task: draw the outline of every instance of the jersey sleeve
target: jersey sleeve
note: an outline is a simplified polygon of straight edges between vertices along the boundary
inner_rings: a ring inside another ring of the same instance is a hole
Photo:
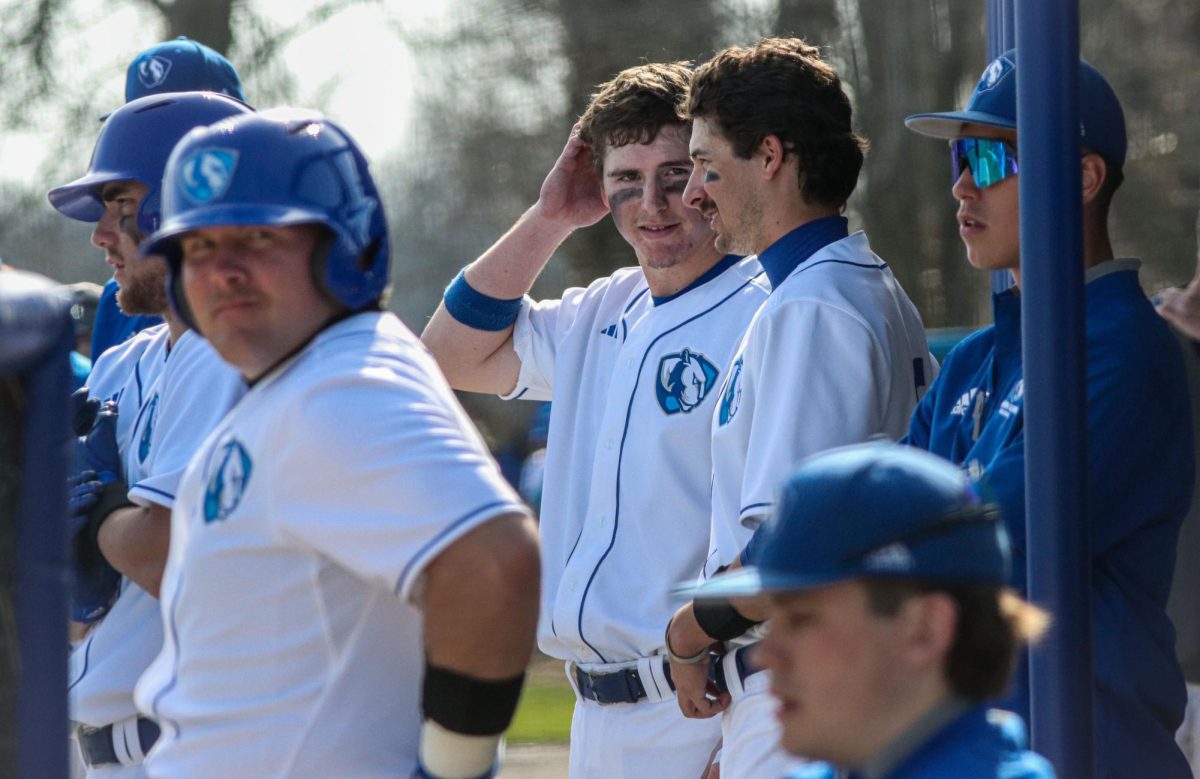
[[[477,526],[504,513],[528,511],[504,479],[471,424],[432,365],[422,366],[418,361],[324,381],[292,408],[288,419],[280,419],[277,456],[271,467],[271,499],[280,507],[275,518],[279,532],[365,578],[376,581],[409,599],[424,567],[455,540]]]
[[[803,458],[829,448],[863,441],[881,430],[884,405],[891,373],[883,352],[867,325],[852,313],[823,301],[795,300],[762,316],[752,332],[746,364],[754,394],[754,406],[746,457],[739,518],[744,527],[755,529],[770,511],[782,482]]]
[[[236,370],[222,360],[209,343],[194,333],[188,333],[176,343],[177,353],[172,356],[160,381],[159,407],[156,413],[157,421],[150,435],[150,453],[143,477],[130,486],[129,498],[140,506],[155,503],[169,508],[173,505],[180,480],[192,456],[229,410],[245,391],[245,384]]]
[[[514,327],[513,346],[521,365],[516,387],[503,399],[552,400],[555,373],[559,349],[564,337],[576,320],[586,297],[587,290],[573,287],[565,292],[562,299],[535,301],[526,296]]]

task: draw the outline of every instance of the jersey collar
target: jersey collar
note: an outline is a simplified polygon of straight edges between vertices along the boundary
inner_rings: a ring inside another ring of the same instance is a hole
[[[773,290],[802,263],[826,246],[848,237],[848,220],[841,216],[831,216],[814,220],[801,225],[783,236],[760,254],[759,260],[769,279]]]
[[[665,296],[652,296],[653,305],[658,306],[671,301],[693,290],[718,277],[726,270],[742,260],[742,256],[730,254],[723,257],[686,287],[673,294]]]

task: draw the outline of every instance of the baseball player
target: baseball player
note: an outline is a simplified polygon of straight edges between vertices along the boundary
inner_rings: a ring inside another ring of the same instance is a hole
[[[181,37],[151,46],[137,55],[126,69],[125,102],[154,94],[191,91],[213,91],[245,101],[238,73],[229,61],[216,51],[196,41]],[[92,337],[92,360],[109,348],[124,341],[134,334],[161,321],[157,314],[126,315],[118,306],[117,297],[118,282],[111,278],[105,285],[97,309]]]
[[[1091,532],[1096,773],[1101,776],[1183,778],[1192,774],[1173,737],[1185,712],[1185,685],[1174,651],[1174,631],[1165,613],[1181,520],[1188,510],[1194,477],[1192,429],[1185,371],[1179,345],[1140,289],[1137,259],[1115,258],[1106,225],[1111,199],[1122,181],[1126,152],[1125,121],[1119,100],[1102,75],[1086,62],[1079,63],[1079,95],[1087,363],[1087,516]],[[916,132],[949,140],[961,238],[974,268],[1010,271],[1019,286],[994,297],[994,324],[965,339],[947,356],[944,372],[914,413],[907,440],[971,470],[986,473],[1002,507],[1014,544],[1013,585],[1022,592],[1026,583],[1023,408],[1019,287],[1021,276],[1016,138],[1016,56],[1011,50],[988,65],[964,111],[911,115],[905,123]],[[1019,712],[1027,707],[1028,681],[1020,679],[1014,704]]]
[[[104,251],[119,286],[117,298],[124,312],[162,316],[166,321],[101,354],[89,382],[90,397],[115,404],[117,418],[102,414],[86,441],[96,470],[108,473],[76,487],[79,560],[92,560],[90,587],[76,592],[72,616],[81,623],[102,620],[73,651],[70,672],[71,708],[83,759],[93,777],[145,777],[141,761],[159,732],[154,722],[139,717],[132,698],[134,683],[162,646],[162,628],[155,596],[166,556],[171,509],[181,472],[196,448],[244,389],[236,372],[225,365],[207,343],[169,311],[165,290],[166,268],[160,259],[138,257],[137,245],[159,222],[161,206],[160,180],[171,148],[190,129],[250,111],[242,102],[211,93],[176,93],[137,99],[114,112],[103,125],[86,174],[48,193],[51,204],[67,217],[96,223],[91,242]]]
[[[142,250],[168,256],[172,303],[241,374],[251,388],[196,453],[179,489],[161,603],[166,635],[163,650],[137,687],[138,705],[164,727],[150,762],[155,777],[423,777],[491,777],[501,734],[511,720],[532,646],[538,595],[538,557],[532,520],[496,466],[428,354],[395,316],[379,310],[388,275],[389,245],[382,203],[361,151],[343,130],[316,114],[283,110],[237,118],[185,136],[165,171],[165,221]]]
[[[993,505],[982,502],[975,485],[954,465],[916,449],[876,443],[840,448],[811,457],[785,482],[777,511],[749,551],[751,566],[712,578],[694,593],[701,600],[727,604],[729,598],[753,597],[764,603],[771,625],[755,656],[769,671],[785,750],[823,760],[864,779],[1052,779],[1050,763],[1023,748],[1024,726],[1018,716],[986,707],[1004,692],[1019,652],[1044,629],[1047,615],[1009,591],[1009,539]],[[831,776],[828,766],[809,766],[792,775],[794,779]]]
[[[758,263],[718,251],[700,213],[683,205],[682,194],[691,166],[687,150],[689,127],[674,114],[691,74],[685,63],[644,65],[625,70],[599,89],[541,189],[538,201],[501,240],[457,277],[422,336],[455,387],[516,398],[552,400],[540,521],[544,582],[539,644],[545,653],[564,660],[577,697],[572,723],[570,770],[571,777],[696,779],[719,737],[718,724],[684,719],[675,705],[671,678],[666,670],[662,626],[674,610],[668,593],[672,583],[700,571],[707,548],[710,419],[737,339],[767,295]],[[597,222],[607,211],[639,263],[553,300],[533,301],[526,294],[558,245],[575,230]]]
[[[817,49],[797,39],[766,39],[749,48],[731,47],[695,71],[682,113],[693,121],[690,152],[695,164],[684,199],[706,217],[718,235],[717,245],[731,251],[756,253],[771,284],[771,294],[742,338],[719,395],[712,421],[712,527],[706,575],[735,563],[752,532],[772,508],[776,487],[798,459],[821,450],[864,440],[875,434],[902,436],[912,409],[935,370],[919,315],[883,260],[873,253],[863,232],[849,233],[842,211],[857,182],[866,144],[852,130],[850,102],[834,69],[820,59]],[[717,611],[689,604],[679,610],[666,631],[680,708],[689,717],[711,717],[724,710],[721,773],[727,778],[781,776],[791,761],[778,747],[777,727],[766,692],[767,676],[757,674],[745,651],[728,651],[721,663],[730,694],[713,697],[707,684],[710,646],[741,638],[754,623],[735,611]]]

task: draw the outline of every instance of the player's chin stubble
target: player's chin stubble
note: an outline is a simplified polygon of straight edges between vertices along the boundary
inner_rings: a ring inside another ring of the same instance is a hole
[[[117,290],[117,303],[122,312],[127,315],[160,315],[168,308],[165,274],[149,274],[129,280]]]

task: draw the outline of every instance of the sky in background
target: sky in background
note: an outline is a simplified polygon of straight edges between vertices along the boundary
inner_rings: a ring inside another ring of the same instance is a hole
[[[352,7],[293,40],[283,53],[283,60],[298,84],[296,104],[320,108],[345,126],[374,160],[387,155],[401,143],[413,95],[409,86],[415,66],[411,55],[391,24],[398,4],[392,3],[393,13],[374,5]],[[100,95],[111,94],[114,108],[123,98],[125,66],[141,50],[163,39],[155,17],[131,3],[113,3],[102,13],[92,3],[76,2],[67,15],[70,27],[60,49],[76,55],[61,61],[60,78],[66,89],[88,89]],[[52,149],[45,139],[58,121],[52,97],[46,105],[32,107],[33,128],[23,132],[8,132],[0,136],[0,180],[32,181]],[[315,4],[312,0],[248,0],[275,21],[285,25],[297,21]],[[452,0],[424,0],[420,4],[404,2],[404,24],[413,28],[437,22]],[[121,41],[118,46],[96,46],[95,41]]]

